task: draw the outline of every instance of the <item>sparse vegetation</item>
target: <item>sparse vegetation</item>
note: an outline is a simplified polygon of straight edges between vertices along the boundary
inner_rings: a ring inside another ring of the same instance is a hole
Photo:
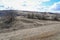
[[[42,12],[41,13],[39,12],[37,13],[37,12],[25,12],[25,13],[23,11],[20,13],[20,11],[18,12],[14,10],[4,10],[4,11],[1,11],[1,13],[4,13],[5,15],[4,16],[1,16],[0,29],[2,28],[3,30],[4,28],[9,28],[13,26],[14,27],[13,24],[15,25],[17,25],[17,26],[15,26],[16,27],[18,26],[16,23],[17,23],[18,19],[15,18],[19,16],[24,16],[20,18],[20,17],[19,17],[19,22],[23,22],[23,23],[33,23],[34,26],[37,25],[38,26],[38,25],[43,25],[38,23],[31,21],[30,19],[33,19],[34,20],[34,19],[37,19],[36,21],[39,19],[39,20],[46,20],[47,18],[51,17],[51,21],[52,19],[57,20],[59,18],[55,16],[57,14],[49,14],[49,12],[48,12],[48,16],[45,11],[45,13],[43,13]],[[24,17],[24,18],[27,18],[27,19],[20,19]],[[16,19],[16,23],[14,23],[15,19]],[[55,17],[54,19],[53,17]],[[29,20],[27,20],[29,18]],[[23,25],[24,26],[25,24]],[[50,16],[50,15],[52,15]],[[20,26],[19,27],[20,27]]]
[[[21,37],[21,39],[22,40],[22,39],[25,40],[25,38],[28,40],[34,40],[32,39],[36,40],[39,39],[40,40],[41,37],[48,38],[46,37],[50,37],[50,35],[55,35],[53,34],[57,33],[58,30],[60,33],[59,29],[60,29],[59,25],[60,23],[59,21],[51,21],[52,19],[55,20],[59,19],[60,17],[55,14],[51,15],[53,14],[48,14],[47,16],[45,11],[45,13],[40,12],[42,13],[38,12],[24,12],[22,11],[20,15],[20,11],[18,12],[14,10],[5,10],[1,12],[0,13],[4,13],[4,15],[2,16],[0,16],[0,34],[1,32],[0,36],[0,40],[20,40]],[[50,39],[55,39],[53,37]],[[46,19],[47,19],[47,20],[46,21]],[[57,26],[57,27],[56,28],[56,26]],[[40,35],[40,33],[41,33],[41,34]],[[60,36],[59,35],[59,37],[60,37]],[[45,40],[45,39],[44,38],[44,40]]]
[[[0,28],[5,29],[3,28],[8,28],[12,26],[12,22],[15,20],[15,16],[16,12],[9,10],[11,11],[1,11],[4,12],[5,15],[0,18],[2,19],[0,19],[2,23],[1,22]],[[3,13],[2,12],[2,14],[3,14]]]

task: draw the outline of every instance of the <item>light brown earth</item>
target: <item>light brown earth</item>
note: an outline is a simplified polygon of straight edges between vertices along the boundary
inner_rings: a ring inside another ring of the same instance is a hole
[[[0,40],[60,40],[60,22],[58,21],[53,21],[41,20],[33,19],[29,19],[22,17],[24,18],[20,17],[17,17],[17,21],[16,19],[17,23],[16,21],[15,23],[11,29],[17,29],[14,31],[12,31],[8,32],[8,31],[4,33],[0,33]],[[20,30],[17,30],[18,28]]]

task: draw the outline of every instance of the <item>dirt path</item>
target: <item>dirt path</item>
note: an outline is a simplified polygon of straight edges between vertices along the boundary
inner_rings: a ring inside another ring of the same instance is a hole
[[[41,40],[40,39],[42,40],[41,37],[45,37],[48,36],[53,35],[60,32],[59,29],[60,31],[60,24],[52,24],[54,25],[49,25],[45,27],[46,26],[40,27],[29,29],[19,30],[7,33],[1,33],[0,36],[0,40],[39,40],[37,39]]]

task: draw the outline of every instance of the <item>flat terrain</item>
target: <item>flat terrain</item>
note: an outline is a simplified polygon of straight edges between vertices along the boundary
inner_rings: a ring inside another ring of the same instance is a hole
[[[60,28],[60,22],[58,21],[53,21],[45,20],[31,19],[26,18],[22,17],[18,16],[20,17],[16,17],[17,20],[16,21],[13,26],[14,27],[12,27],[8,30],[9,29],[6,30],[5,28],[5,31],[1,31],[0,36],[0,40],[60,40],[60,30],[59,32]]]

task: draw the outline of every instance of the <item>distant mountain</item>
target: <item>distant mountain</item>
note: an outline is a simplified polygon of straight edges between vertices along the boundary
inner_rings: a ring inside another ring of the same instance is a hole
[[[0,16],[4,16],[6,13],[5,12],[1,12],[0,10]]]
[[[55,14],[60,14],[60,13],[56,13],[46,12],[39,12],[31,11],[27,11],[15,10],[0,10],[0,16],[6,16],[4,15],[9,14],[13,15],[13,14],[14,12],[15,14],[14,15],[17,16],[20,16],[20,13],[25,13],[23,14],[28,13],[44,13]]]
[[[14,15],[13,14],[17,16],[19,15],[17,14],[16,10],[1,10],[0,13],[0,18],[2,16],[6,16],[6,14],[10,15]]]

